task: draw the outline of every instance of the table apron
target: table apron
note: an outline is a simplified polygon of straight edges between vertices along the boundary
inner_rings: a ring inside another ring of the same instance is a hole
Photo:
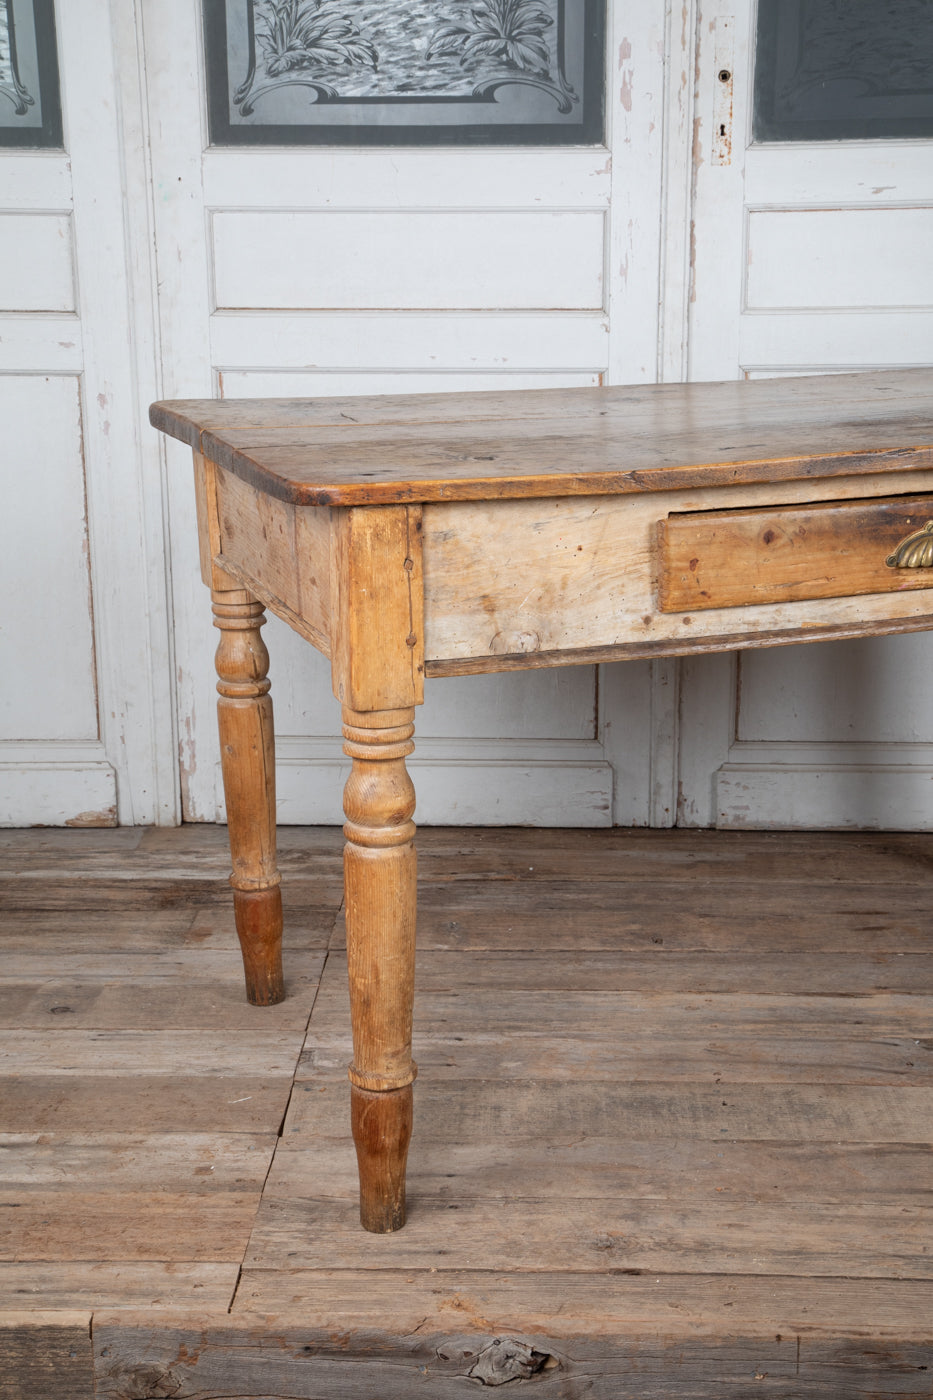
[[[933,518],[933,473],[888,473],[878,476],[624,496],[609,496],[425,505],[423,509],[426,673],[435,675],[560,664],[567,662],[696,652],[928,628],[933,610],[933,571],[885,568],[885,556],[912,522]],[[709,544],[709,516],[733,511],[742,516],[750,542],[741,560],[734,541],[715,556],[708,578],[712,599],[671,584],[672,556],[664,541],[677,531],[675,564],[695,562],[686,542],[693,530]],[[765,569],[766,540],[795,509],[824,518],[819,502],[830,502],[834,519],[850,526],[847,537],[841,528],[836,562],[830,567],[825,539],[809,580],[798,562],[807,545],[798,535],[778,558],[790,582]],[[870,537],[864,522],[886,513],[871,497],[896,498],[904,493],[912,508],[889,507],[883,532]],[[851,555],[870,551],[877,567],[853,574]],[[746,577],[730,589],[725,586],[733,565],[746,568]],[[930,513],[922,514],[923,493],[930,493]],[[717,586],[730,605],[715,606]]]

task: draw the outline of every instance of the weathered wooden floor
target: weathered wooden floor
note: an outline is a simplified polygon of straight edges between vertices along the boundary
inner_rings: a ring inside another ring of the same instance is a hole
[[[410,1223],[401,1234],[376,1238],[358,1229],[344,1067],[349,1056],[341,917],[340,833],[286,828],[281,836],[287,919],[288,1002],[266,1010],[245,1005],[227,885],[224,829],[0,832],[3,901],[0,978],[3,1085],[0,1396],[8,1400],[143,1400],[148,1397],[320,1400],[446,1400],[504,1380],[544,1400],[926,1397],[933,1395],[933,997],[933,838],[924,836],[457,830],[421,832],[416,1123],[410,1166]]]

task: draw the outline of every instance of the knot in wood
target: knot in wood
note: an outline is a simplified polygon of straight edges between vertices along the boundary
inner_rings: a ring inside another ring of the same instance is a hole
[[[541,646],[539,633],[530,631],[522,631],[508,632],[500,631],[493,636],[489,643],[489,652],[494,655],[527,654],[539,651]]]
[[[124,1371],[119,1375],[120,1393],[127,1400],[173,1400],[182,1389],[182,1381],[174,1371],[155,1364],[135,1366]]]
[[[489,1386],[503,1385],[517,1379],[527,1380],[544,1372],[559,1367],[560,1363],[558,1358],[548,1353],[538,1351],[526,1343],[514,1338],[495,1338],[476,1358],[467,1375]]]

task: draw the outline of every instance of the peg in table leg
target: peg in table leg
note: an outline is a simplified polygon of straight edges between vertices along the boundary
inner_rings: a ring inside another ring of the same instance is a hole
[[[417,1072],[411,1057],[416,905],[416,854],[413,840],[415,793],[404,759],[413,751],[413,708],[365,713],[344,709],[345,751],[354,762],[344,793],[346,847],[344,856],[347,938],[354,1058],[350,1071],[353,1134],[359,1163],[361,1224],[372,1232],[399,1230],[405,1221],[405,1171],[412,1124],[412,1083]]]
[[[261,603],[245,590],[212,591],[214,623],[221,633],[216,655],[218,711],[222,767],[233,870],[230,881],[233,888],[236,925],[242,951],[248,1001],[255,1005],[270,1005],[283,1000],[285,994],[282,964],[282,907],[279,875],[276,864],[274,741],[272,706],[267,675],[269,656],[259,630],[266,621]]]

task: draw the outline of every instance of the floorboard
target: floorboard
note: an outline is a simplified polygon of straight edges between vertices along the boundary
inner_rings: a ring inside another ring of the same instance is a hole
[[[442,829],[420,832],[416,1124],[409,1169],[410,1223],[397,1236],[371,1237],[358,1228],[345,1073],[349,1053],[339,831],[285,827],[281,833],[289,997],[279,1008],[246,1006],[229,895],[224,828],[0,831],[0,1400],[130,1400],[157,1395],[240,1400],[447,1400],[478,1384],[534,1386],[540,1400],[716,1400],[933,1396],[933,924],[933,838],[926,835]]]

